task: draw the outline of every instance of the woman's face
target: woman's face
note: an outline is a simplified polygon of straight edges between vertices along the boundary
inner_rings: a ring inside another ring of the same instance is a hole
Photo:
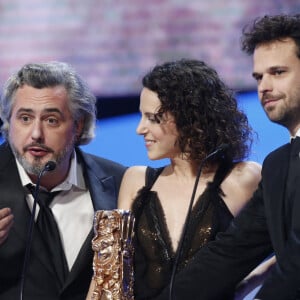
[[[144,87],[141,92],[140,99],[140,108],[141,118],[136,130],[137,134],[144,136],[145,144],[148,154],[149,159],[154,160],[162,159],[167,158],[173,158],[179,155],[180,151],[178,146],[176,142],[178,137],[178,133],[174,119],[171,114],[167,113],[159,117],[157,113],[160,107],[161,103],[156,93]]]

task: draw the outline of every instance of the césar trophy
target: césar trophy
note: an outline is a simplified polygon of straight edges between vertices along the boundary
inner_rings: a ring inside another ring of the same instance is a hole
[[[92,300],[134,300],[133,291],[134,276],[133,267],[133,261],[134,249],[133,245],[134,225],[134,217],[131,212],[127,210],[116,209],[114,210],[99,210],[95,212],[94,221],[94,229],[95,235],[92,241],[92,248],[94,252],[93,265],[93,277],[95,285],[92,295]]]

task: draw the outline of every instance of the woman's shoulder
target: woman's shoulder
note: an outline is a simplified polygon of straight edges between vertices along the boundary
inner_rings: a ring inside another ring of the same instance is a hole
[[[122,183],[123,185],[125,181],[125,183],[128,184],[141,187],[145,182],[145,175],[147,168],[147,166],[130,166],[125,172]]]
[[[235,164],[231,172],[231,174],[232,178],[241,184],[243,183],[246,184],[251,184],[253,181],[255,185],[257,185],[261,178],[261,170],[262,168],[260,164],[254,161],[243,161]]]
[[[155,181],[159,175],[165,167],[154,168],[147,166],[130,166],[126,171],[123,177],[119,193],[118,202],[118,207],[124,209],[128,209],[131,205],[140,190],[145,186],[150,187]]]
[[[123,177],[119,193],[118,202],[118,207],[124,209],[130,209],[132,202],[136,196],[137,193],[140,188],[144,186],[145,182],[145,175],[147,167],[148,166],[132,166],[127,169]]]
[[[250,199],[253,193],[256,189],[261,179],[261,166],[259,163],[252,161],[245,161],[236,163],[228,176],[221,186],[226,196],[224,200],[234,216],[239,212]]]
[[[165,167],[158,168],[154,168],[147,166],[130,166],[126,171],[124,175],[124,180],[130,180],[131,182],[132,178],[135,182],[139,183],[142,181],[144,185],[146,176],[157,176],[158,173],[159,175],[164,168]]]
[[[129,176],[134,176],[140,174],[145,174],[147,167],[148,166],[137,165],[136,166],[132,166],[127,169],[124,175],[124,176],[131,177]]]

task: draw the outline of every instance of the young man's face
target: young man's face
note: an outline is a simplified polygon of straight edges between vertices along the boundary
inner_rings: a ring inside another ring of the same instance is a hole
[[[278,123],[288,128],[293,136],[300,127],[300,60],[297,56],[297,48],[295,43],[292,39],[288,38],[280,41],[272,41],[268,43],[262,44],[256,47],[253,58],[254,63],[253,72],[253,77],[257,80],[258,94],[262,105],[266,113],[271,121]]]

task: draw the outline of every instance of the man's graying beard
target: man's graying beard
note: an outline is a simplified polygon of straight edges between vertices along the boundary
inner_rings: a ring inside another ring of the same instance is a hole
[[[42,158],[38,157],[34,159],[33,163],[28,162],[24,156],[14,147],[13,143],[10,143],[13,152],[16,158],[25,170],[28,173],[37,176],[39,176],[40,173],[44,168],[46,162],[42,162]],[[56,153],[52,152],[53,156],[51,159],[53,161],[59,166],[61,162],[65,160],[70,153],[72,153],[73,150],[75,146],[74,141],[74,137],[67,145],[65,149],[64,149],[58,153]],[[22,148],[25,149],[31,146],[37,146],[46,149],[50,149],[43,144],[35,143]]]

